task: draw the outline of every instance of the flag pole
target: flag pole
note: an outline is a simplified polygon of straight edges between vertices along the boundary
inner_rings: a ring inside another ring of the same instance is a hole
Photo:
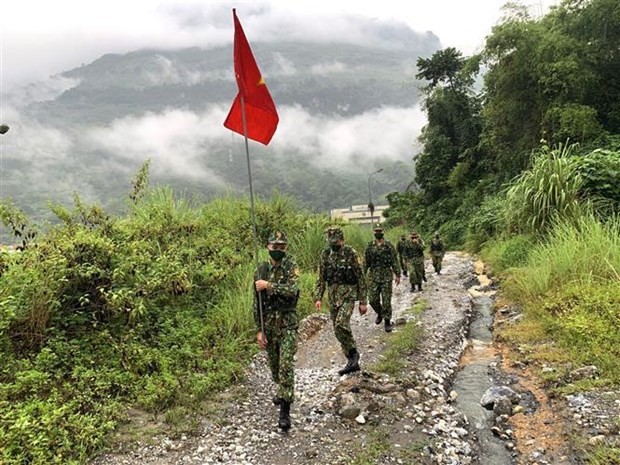
[[[245,143],[247,166],[249,182],[250,198],[250,214],[253,231],[254,247],[255,267],[258,271],[258,240],[257,227],[255,215],[253,187],[251,171],[251,166],[249,152],[249,146],[247,132],[247,125],[245,107],[245,100],[243,95],[240,96],[241,102],[241,111],[243,131]],[[260,319],[260,326],[263,337],[265,337],[262,298],[261,292],[257,292],[258,300],[258,307]]]

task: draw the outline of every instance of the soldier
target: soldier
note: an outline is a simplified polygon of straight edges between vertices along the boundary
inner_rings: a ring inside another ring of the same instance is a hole
[[[391,320],[392,314],[391,300],[392,294],[392,277],[397,285],[400,283],[400,276],[401,270],[396,251],[392,243],[388,240],[384,238],[384,230],[381,225],[377,225],[374,229],[374,234],[375,240],[369,243],[365,251],[364,275],[369,274],[369,302],[371,306],[377,314],[375,322],[378,326],[383,320],[385,332],[391,332],[393,329]]]
[[[415,286],[417,285],[419,291],[422,291],[422,281],[426,281],[424,266],[424,242],[420,236],[414,231],[412,231],[406,250],[406,255],[409,266],[409,278],[411,286],[411,292],[416,292]]]
[[[403,253],[406,246],[407,239],[406,238],[405,234],[403,234],[400,239],[396,247],[399,259],[399,263],[402,271],[403,276],[407,277],[407,266],[406,266],[404,257]]]
[[[294,359],[297,349],[297,341],[298,317],[296,309],[299,292],[298,282],[299,276],[299,269],[294,259],[287,253],[288,245],[286,235],[278,230],[269,239],[267,247],[271,261],[261,263],[255,273],[254,320],[258,328],[257,341],[262,350],[266,349],[273,382],[278,385],[277,393],[272,402],[280,406],[279,427],[286,432],[291,426],[290,415],[290,406],[294,399],[295,365]],[[262,305],[262,313],[258,308]]]
[[[344,235],[342,229],[338,227],[332,227],[327,230],[327,235],[329,246],[322,250],[314,296],[315,306],[320,312],[322,305],[322,299],[327,286],[328,290],[328,299],[335,336],[348,360],[346,366],[337,373],[341,375],[359,371],[359,355],[350,326],[350,321],[356,300],[359,301],[359,312],[361,316],[367,312],[366,297],[366,283],[362,271],[359,255],[352,247],[344,244]]]
[[[435,232],[430,244],[430,252],[432,260],[432,264],[435,270],[436,274],[441,274],[442,262],[445,252],[443,241],[440,237],[439,233]]]

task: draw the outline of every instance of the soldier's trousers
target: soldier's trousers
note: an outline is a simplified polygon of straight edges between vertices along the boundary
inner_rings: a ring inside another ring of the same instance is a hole
[[[355,349],[356,345],[353,336],[350,323],[351,318],[354,307],[355,301],[349,300],[339,300],[334,302],[330,302],[330,315],[332,322],[336,339],[338,340],[345,355],[347,357],[351,349]]]
[[[391,319],[392,315],[392,308],[391,304],[392,294],[392,280],[388,281],[380,282],[371,281],[369,288],[369,302],[374,311],[383,319]]]
[[[443,255],[432,255],[432,264],[436,272],[440,272],[442,268],[442,263]]]
[[[295,370],[295,356],[297,349],[297,329],[279,328],[275,330],[271,330],[266,327],[265,331],[267,339],[267,344],[266,349],[273,382],[278,385],[278,389],[277,396],[288,402],[293,402],[294,398]]]
[[[425,274],[424,271],[424,257],[415,257],[409,260],[409,280],[412,285],[421,285]]]

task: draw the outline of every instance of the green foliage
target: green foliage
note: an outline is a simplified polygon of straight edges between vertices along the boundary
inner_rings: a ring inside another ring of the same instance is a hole
[[[545,295],[545,299],[541,304],[547,330],[564,349],[570,353],[575,365],[594,364],[600,371],[601,377],[616,385],[620,383],[620,295],[617,291],[617,282],[609,282],[602,285],[580,285],[572,282]]]
[[[575,221],[582,213],[579,194],[582,186],[582,181],[575,168],[575,161],[569,156],[573,146],[560,146],[554,150],[544,145],[534,158],[532,168],[521,173],[508,188],[506,192],[507,200],[507,217],[509,221],[508,227],[510,230],[538,234],[544,233],[551,225],[553,219]]]
[[[410,322],[390,337],[388,347],[384,353],[384,358],[376,364],[374,368],[378,371],[397,377],[402,375],[406,370],[406,357],[413,352],[418,345],[422,336],[421,327]],[[423,300],[417,300],[414,304],[410,312],[412,315],[417,316],[422,313],[427,305],[427,302]]]
[[[546,111],[543,124],[554,128],[554,141],[583,141],[594,140],[603,135],[604,130],[597,118],[597,113],[595,109],[589,106],[575,103],[571,103],[566,105],[551,107]]]
[[[560,288],[569,283],[584,285],[611,282],[617,282],[620,276],[620,224],[617,218],[604,222],[592,215],[587,215],[574,222],[563,222],[555,225],[544,242],[536,246],[530,251],[527,263],[518,269],[513,270],[511,278],[505,284],[506,291],[517,300],[535,299],[556,288]]]
[[[463,66],[465,61],[460,52],[454,48],[451,47],[446,49],[437,51],[430,59],[418,58],[416,65],[419,71],[415,78],[430,81],[429,87],[434,88],[440,83],[446,83],[452,87],[456,84],[456,80]]]
[[[527,263],[530,253],[536,244],[536,242],[527,236],[517,235],[503,240],[491,240],[487,242],[482,250],[482,256],[486,262],[490,263],[493,271],[499,273],[512,268],[521,266]]]
[[[251,309],[254,242],[247,199],[230,197],[203,204],[176,196],[169,188],[147,190],[148,174],[145,167],[139,174],[127,217],[111,218],[97,206],[86,206],[76,195],[72,211],[57,205],[52,207],[60,222],[38,237],[35,245],[13,254],[3,252],[0,280],[0,352],[6,361],[0,374],[0,462],[5,463],[81,463],[105,444],[107,433],[116,425],[128,405],[155,414],[168,411],[190,413],[201,405],[201,401],[238,379],[256,347]],[[314,225],[326,224],[327,219],[304,212],[293,200],[276,192],[267,200],[256,200],[256,214],[260,260],[267,258],[263,247],[270,232],[278,228],[286,231],[293,244]],[[315,275],[302,273],[303,313],[312,309],[308,297]]]
[[[470,216],[465,237],[465,246],[467,250],[474,252],[479,252],[483,245],[488,241],[495,237],[500,235],[506,229],[505,206],[505,198],[500,195],[486,196],[483,201],[475,213]]]
[[[584,156],[577,158],[575,168],[577,172],[583,181],[582,189],[584,192],[584,196],[603,198],[611,202],[612,210],[617,212],[620,211],[620,185],[617,180],[620,179],[620,151],[616,151],[601,149],[597,149]]]

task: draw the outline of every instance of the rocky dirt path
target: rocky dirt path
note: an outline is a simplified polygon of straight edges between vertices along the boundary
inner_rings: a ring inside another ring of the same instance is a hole
[[[468,345],[468,328],[473,316],[473,296],[468,290],[471,286],[485,287],[477,281],[472,258],[462,254],[447,253],[442,274],[438,277],[427,269],[429,281],[422,293],[411,293],[406,277],[394,290],[393,303],[395,331],[390,334],[383,332],[383,325],[374,325],[374,313],[370,310],[364,318],[355,313],[352,326],[361,356],[362,372],[340,377],[336,372],[346,363],[325,314],[311,316],[303,322],[296,371],[296,400],[292,408],[292,429],[282,434],[277,427],[278,409],[270,402],[274,392],[264,354],[257,355],[241,384],[223,394],[215,410],[202,418],[197,435],[176,437],[156,436],[94,459],[91,465],[154,464],[160,465],[201,464],[265,465],[310,464],[402,464],[499,465],[493,458],[486,455],[477,431],[459,409],[458,393],[451,391],[452,381],[459,370],[461,357]],[[418,334],[419,345],[400,359],[399,372],[392,376],[380,373],[374,368],[385,359],[389,338],[398,338],[400,334]],[[527,438],[527,422],[512,426],[504,440],[511,443],[511,463],[548,465],[545,454],[536,449],[525,458],[514,445],[515,437]],[[499,365],[495,364],[488,376],[498,375]],[[418,301],[424,312],[413,312],[412,308]],[[553,417],[558,432],[562,429],[561,423]],[[563,464],[571,462],[563,454]]]

